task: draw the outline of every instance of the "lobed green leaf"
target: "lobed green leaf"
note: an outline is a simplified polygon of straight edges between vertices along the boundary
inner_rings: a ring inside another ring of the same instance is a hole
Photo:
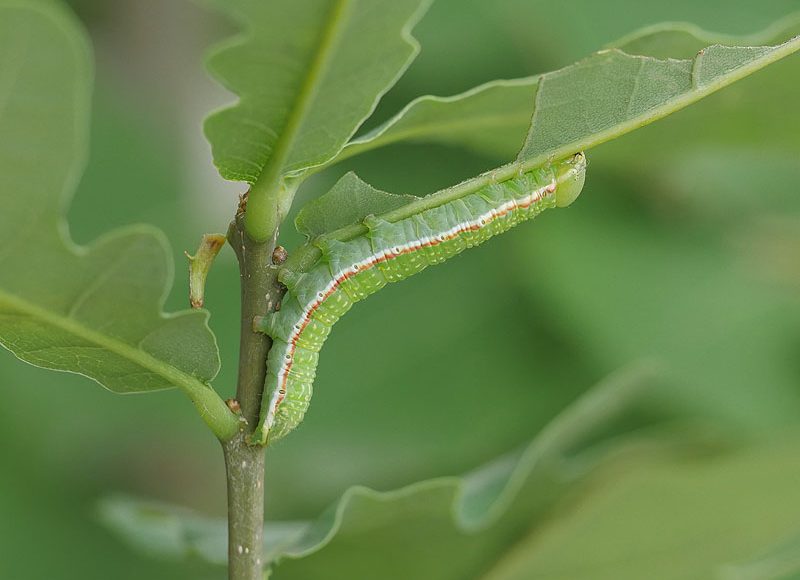
[[[286,176],[295,176],[334,157],[374,109],[380,96],[394,84],[419,50],[408,31],[427,5],[426,0],[279,0],[266,3],[259,0],[236,0],[216,3],[221,9],[246,26],[247,32],[222,46],[211,56],[208,65],[213,74],[240,98],[236,105],[212,115],[206,122],[206,135],[211,143],[216,165],[225,179],[244,181],[252,184],[248,208],[248,231],[257,240],[272,234],[277,216],[285,215],[293,193],[291,187],[283,183]]]
[[[621,39],[614,46],[558,71],[522,79],[490,82],[453,97],[424,96],[414,101],[387,122],[350,142],[328,165],[373,149],[400,142],[424,142],[462,146],[503,159],[510,158],[521,150],[518,160],[535,165],[560,158],[619,136],[673,112],[799,49],[799,38],[774,46],[748,46],[779,42],[796,33],[798,16],[791,16],[758,34],[741,37],[713,34],[686,23],[667,23],[643,29]]]
[[[105,236],[86,249],[71,244],[62,214],[67,199],[72,195],[86,162],[91,73],[89,44],[73,18],[57,5],[44,1],[1,0],[0,5],[0,343],[20,359],[40,367],[86,375],[114,392],[127,393],[182,387],[218,435],[235,433],[236,420],[208,383],[220,369],[216,341],[207,324],[208,314],[200,311],[166,315],[161,311],[173,274],[163,234],[149,227],[133,227]]]

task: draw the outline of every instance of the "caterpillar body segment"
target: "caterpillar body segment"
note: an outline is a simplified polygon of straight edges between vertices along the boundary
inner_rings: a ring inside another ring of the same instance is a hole
[[[285,436],[301,422],[309,404],[320,351],[334,323],[357,302],[376,292],[388,283],[400,281],[430,266],[441,262],[553,207],[565,207],[576,199],[584,183],[586,161],[582,153],[567,160],[522,174],[503,182],[489,184],[470,194],[395,222],[371,216],[364,220],[368,233],[347,241],[322,238],[317,243],[323,255],[307,273],[281,271],[280,279],[288,289],[279,311],[255,319],[254,328],[271,336],[274,343],[267,358],[267,375],[258,428],[254,436],[254,443],[265,444]]]

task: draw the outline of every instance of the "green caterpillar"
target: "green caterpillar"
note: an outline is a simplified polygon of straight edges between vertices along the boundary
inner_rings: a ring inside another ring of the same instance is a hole
[[[347,241],[321,238],[315,241],[323,256],[308,272],[303,273],[281,270],[280,279],[288,289],[280,310],[255,320],[255,329],[272,337],[273,345],[267,359],[267,374],[259,424],[254,441],[262,444],[285,436],[300,423],[309,405],[319,352],[333,325],[352,305],[380,289],[388,283],[400,281],[432,265],[440,263],[468,248],[475,246],[550,208],[568,206],[576,199],[583,187],[586,163],[584,154],[580,153],[567,160],[528,172],[503,182],[486,185],[477,191],[393,223],[372,216],[363,220],[368,229],[366,234]]]

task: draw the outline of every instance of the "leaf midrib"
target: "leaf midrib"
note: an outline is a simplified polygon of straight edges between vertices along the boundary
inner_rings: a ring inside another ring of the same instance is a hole
[[[0,305],[6,305],[33,318],[37,319],[51,326],[58,328],[86,341],[94,344],[132,362],[165,379],[175,386],[182,389],[190,394],[197,393],[199,389],[208,390],[210,386],[197,378],[182,371],[177,368],[162,361],[142,350],[120,340],[86,327],[72,318],[62,315],[0,290]]]
[[[278,137],[272,154],[267,161],[256,186],[262,177],[271,173],[281,173],[297,139],[299,130],[309,110],[309,103],[316,94],[316,90],[330,55],[332,47],[336,41],[345,10],[351,0],[337,0],[330,12],[331,16],[324,27],[311,65],[292,106],[284,129]]]
[[[271,153],[249,193],[248,210],[245,218],[248,232],[255,238],[268,237],[272,232],[262,232],[263,225],[278,216],[269,216],[270,212],[277,209],[277,199],[286,163],[295,145],[299,131],[309,111],[309,106],[317,92],[317,88],[330,58],[331,50],[337,40],[344,17],[351,0],[337,0],[331,9],[310,67],[290,109],[286,124],[280,134]]]

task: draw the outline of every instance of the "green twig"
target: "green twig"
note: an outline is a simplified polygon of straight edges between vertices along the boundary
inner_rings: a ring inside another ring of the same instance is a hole
[[[271,345],[270,337],[253,331],[252,324],[253,316],[273,311],[281,298],[281,287],[277,281],[277,269],[272,266],[272,258],[278,230],[273,231],[272,238],[266,241],[257,241],[248,236],[244,225],[247,199],[244,198],[236,217],[229,228],[228,239],[238,257],[240,269],[242,306],[239,367],[236,401],[231,403],[241,412],[242,427],[237,436],[223,444],[228,486],[229,580],[261,580],[263,564],[262,547],[264,496],[263,488],[265,457],[264,447],[249,446],[247,441],[257,425],[266,372],[265,361]]]

